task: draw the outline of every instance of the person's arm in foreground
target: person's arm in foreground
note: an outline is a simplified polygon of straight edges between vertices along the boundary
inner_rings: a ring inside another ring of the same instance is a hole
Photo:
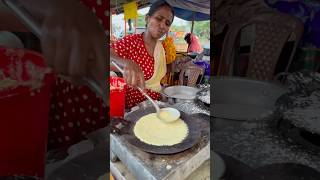
[[[34,16],[36,20],[40,22],[42,34],[40,38],[43,54],[47,63],[59,73],[72,77],[75,81],[90,73],[102,84],[106,82],[107,67],[106,42],[106,36],[102,27],[98,21],[97,17],[86,7],[77,0],[20,0],[21,4]]]

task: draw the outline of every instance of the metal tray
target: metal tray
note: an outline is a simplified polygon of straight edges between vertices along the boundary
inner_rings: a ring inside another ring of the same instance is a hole
[[[234,77],[216,77],[213,81],[213,116],[219,118],[229,119],[236,120],[254,120],[263,119],[263,117],[268,116],[274,112],[275,108],[275,102],[280,96],[288,91],[286,87],[271,83],[267,82],[259,81],[249,79]]]

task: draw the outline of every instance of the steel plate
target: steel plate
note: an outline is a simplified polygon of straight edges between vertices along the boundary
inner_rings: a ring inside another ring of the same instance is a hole
[[[276,84],[248,79],[243,78],[231,77],[220,77],[214,79],[213,82],[214,87],[213,90],[213,116],[220,118],[238,120],[257,120],[269,115],[275,110],[275,103],[278,97],[287,92],[287,89],[284,87]]]

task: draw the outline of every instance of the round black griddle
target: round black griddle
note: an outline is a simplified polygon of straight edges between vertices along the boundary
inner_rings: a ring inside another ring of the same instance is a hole
[[[143,151],[156,154],[172,154],[184,151],[192,147],[199,142],[201,135],[201,128],[196,117],[198,116],[191,116],[184,114],[186,113],[180,112],[181,116],[180,118],[187,124],[189,131],[187,137],[180,143],[175,145],[169,146],[158,146],[147,144],[139,140],[134,134],[133,129],[135,125],[136,122],[143,116],[152,113],[156,112],[155,111],[153,107],[148,107],[146,108],[142,108],[131,113],[126,116],[125,118],[128,123],[128,121],[130,122],[127,129],[125,134],[123,135],[128,142],[134,146],[142,150]]]
[[[256,180],[319,180],[320,176],[320,173],[316,170],[310,167],[301,164],[289,163],[278,163],[276,164],[272,164],[261,167],[254,170],[255,171],[255,175],[253,175],[249,174],[249,179]]]
[[[290,91],[286,93],[279,97],[276,103],[276,106],[279,112],[283,113],[283,119],[287,121],[297,128],[302,131],[311,132],[309,133],[320,135],[320,128],[318,124],[313,124],[312,121],[318,121],[319,116],[313,115],[313,110],[315,114],[319,108],[320,96],[320,74],[308,71],[302,71],[291,74],[287,77],[288,84]],[[303,113],[295,113],[295,107],[299,110],[305,110],[306,116],[300,114]],[[292,110],[294,111],[287,114],[284,112]]]
[[[306,148],[312,152],[318,153],[320,149],[319,137],[320,139],[319,127],[314,126],[310,130],[310,125],[306,126],[302,123],[297,123],[298,120],[302,122],[306,120],[302,118],[301,119],[296,117],[286,116],[283,114],[288,110],[293,109],[297,107],[302,109],[306,107],[313,106],[312,101],[309,100],[310,95],[315,92],[320,91],[317,87],[310,83],[310,85],[297,84],[299,87],[295,89],[288,93],[284,94],[277,100],[276,105],[277,109],[281,116],[280,117],[276,124],[276,128],[282,136],[290,142],[300,146],[303,148]],[[305,98],[305,100],[296,101],[299,98]]]
[[[232,179],[239,180],[320,180],[320,172],[319,172],[313,168],[301,164],[291,163],[279,163],[271,164],[263,166],[256,168],[254,168],[230,156],[220,153],[218,154],[222,157],[226,164],[226,172],[223,179],[230,180],[234,180]]]
[[[287,93],[283,95],[277,100],[276,105],[279,112],[283,113],[288,110],[293,109],[296,107],[301,108],[306,108],[309,106],[319,106],[312,103],[308,98],[313,92],[320,92],[319,90],[313,90],[315,91],[305,92],[295,92]],[[283,119],[288,121],[292,124],[298,128],[302,130],[308,131],[311,133],[320,135],[320,127],[314,126],[310,127],[310,125],[304,125],[304,123],[294,123],[294,121],[297,122],[301,122],[305,121],[305,119],[297,117],[290,117],[282,116]],[[300,97],[306,98],[306,100],[301,102],[300,101],[298,105],[296,102],[296,98],[302,98]]]
[[[293,124],[290,120],[286,119],[280,119],[277,124],[277,130],[279,130],[281,136],[282,135],[289,143],[293,143],[297,145],[301,146],[301,148],[306,148],[311,152],[313,152],[317,154],[320,150],[320,145],[319,141],[320,135],[311,133],[312,132],[307,131],[303,128],[298,127],[294,125]]]

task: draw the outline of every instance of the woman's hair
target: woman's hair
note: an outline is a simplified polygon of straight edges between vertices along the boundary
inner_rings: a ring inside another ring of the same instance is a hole
[[[185,41],[189,44],[191,44],[191,33],[187,33],[184,38]]]
[[[149,10],[147,14],[148,15],[151,17],[157,10],[164,6],[166,6],[170,8],[173,16],[172,19],[171,23],[172,21],[173,23],[174,15],[174,11],[173,7],[168,4],[165,0],[156,0],[156,1],[152,3]]]

